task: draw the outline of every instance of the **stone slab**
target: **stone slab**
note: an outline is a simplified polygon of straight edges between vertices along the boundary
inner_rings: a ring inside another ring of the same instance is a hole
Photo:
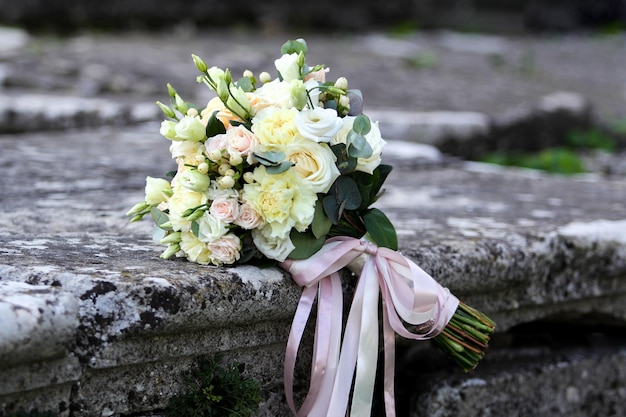
[[[47,288],[73,297],[78,308],[78,325],[73,328],[72,343],[67,343],[67,333],[55,343],[69,350],[68,374],[57,382],[32,376],[55,392],[46,398],[59,412],[70,404],[74,416],[115,415],[163,409],[169,395],[181,386],[177,373],[195,358],[222,352],[251,364],[250,372],[264,381],[267,415],[286,415],[280,387],[282,351],[300,290],[280,270],[250,267],[218,268],[196,265],[180,260],[164,261],[157,258],[162,248],[152,242],[149,221],[129,225],[123,213],[143,196],[144,176],[160,176],[170,168],[166,141],[158,136],[156,122],[131,129],[118,127],[65,132],[0,136],[0,165],[4,173],[0,190],[0,281]],[[420,145],[390,141],[386,158],[396,167],[389,179],[386,192],[379,204],[398,228],[402,251],[465,301],[494,317],[501,333],[529,322],[554,318],[602,323],[609,319],[626,324],[626,206],[626,180],[595,175],[559,176],[444,159],[437,151]],[[18,405],[25,392],[2,396],[5,409]],[[19,378],[27,369],[22,364],[0,371],[6,377]],[[28,398],[47,389],[33,386]],[[100,394],[103,384],[112,387],[106,397]],[[51,369],[58,359],[50,359],[43,369]]]

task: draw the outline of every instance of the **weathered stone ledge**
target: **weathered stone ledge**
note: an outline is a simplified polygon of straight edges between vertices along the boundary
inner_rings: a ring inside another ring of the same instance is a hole
[[[3,150],[0,163],[5,173],[0,194],[0,309],[11,318],[0,325],[0,410],[6,413],[20,406],[56,410],[63,416],[115,416],[161,409],[181,386],[180,375],[196,358],[219,353],[246,363],[248,371],[262,381],[266,400],[262,415],[286,416],[281,384],[282,354],[300,290],[280,270],[250,267],[222,268],[204,267],[179,260],[163,261],[158,258],[161,247],[150,242],[150,222],[129,225],[123,214],[142,194],[144,176],[158,176],[168,169],[167,144],[141,126],[121,133],[111,128],[93,131],[2,136]],[[593,175],[566,177],[459,162],[449,162],[430,147],[391,140],[386,156],[396,168],[378,205],[391,217],[399,232],[402,251],[461,298],[495,318],[502,334],[521,325],[549,319],[602,324],[608,318],[619,323],[626,323],[626,229],[626,180]],[[432,377],[428,386],[445,380]],[[420,355],[412,359],[419,368]]]

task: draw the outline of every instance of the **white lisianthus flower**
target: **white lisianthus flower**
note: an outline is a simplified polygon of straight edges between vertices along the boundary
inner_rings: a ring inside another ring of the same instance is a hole
[[[206,127],[201,121],[199,117],[184,116],[176,125],[175,128],[176,136],[177,140],[187,140],[191,141],[196,142],[202,141],[206,139]]]
[[[268,174],[264,166],[260,166],[255,169],[253,174],[255,182],[249,184],[245,184],[242,197],[245,202],[249,204],[258,212],[265,223],[266,237],[271,238],[278,238],[283,239],[287,238],[292,228],[302,232],[306,230],[313,220],[315,204],[318,196],[309,185],[303,181],[295,171],[290,169],[279,174]]]
[[[201,192],[206,191],[209,187],[211,181],[208,175],[201,173],[196,169],[189,169],[178,173],[176,177],[179,184],[187,189],[192,191]]]
[[[298,64],[298,60],[299,56],[296,52],[291,54],[286,54],[282,55],[280,59],[275,60],[275,66],[277,70],[280,74],[283,80],[289,82],[297,79],[301,79],[301,69]]]
[[[295,248],[288,235],[284,238],[269,237],[265,232],[264,234],[265,228],[261,229],[256,229],[252,230],[252,236],[254,244],[261,253],[270,259],[274,259],[280,262],[285,261],[289,255]]]
[[[228,231],[225,223],[221,221],[214,216],[207,212],[206,212],[196,221],[198,224],[198,237],[201,241],[206,242],[210,242],[218,239],[225,235]]]
[[[358,158],[357,163],[356,170],[371,174],[372,174],[374,169],[380,165],[383,147],[386,145],[386,141],[381,137],[381,133],[378,125],[378,121],[371,123],[371,129],[369,133],[364,136],[366,140],[372,149],[372,155],[368,158]],[[351,116],[347,116],[343,118],[343,125],[330,144],[346,143],[348,133],[352,130],[355,117]]]
[[[189,232],[182,232],[181,235],[180,248],[185,254],[186,258],[192,262],[194,262],[205,265],[211,263],[212,259],[211,252],[208,248],[207,244],[198,239],[192,232],[188,231]]]
[[[167,196],[164,192],[171,190],[171,185],[169,181],[158,178],[154,178],[149,176],[146,178],[145,193],[145,202],[150,205],[157,205],[163,202],[167,201]]]
[[[215,265],[219,266],[223,264],[233,264],[240,258],[241,242],[240,238],[231,233],[225,235],[218,239],[207,244],[208,247],[212,255],[212,261]]]
[[[325,143],[319,143],[303,138],[296,138],[285,147],[286,158],[295,164],[293,168],[305,183],[309,184],[315,193],[327,193],[333,183],[341,175],[335,163],[336,158],[329,146]]]
[[[261,217],[257,211],[250,205],[246,203],[240,204],[238,216],[234,221],[234,225],[235,224],[243,228],[243,229],[250,230],[262,227],[264,223]]]
[[[226,199],[233,199],[231,198],[238,199],[239,197],[239,191],[235,190],[236,189],[228,188],[224,189],[219,187],[217,180],[212,180],[209,188],[206,194],[209,200]]]
[[[176,122],[169,120],[164,120],[161,124],[160,130],[160,134],[166,138],[173,141],[178,140],[175,129],[177,124]]]
[[[173,231],[189,231],[192,223],[186,219],[181,215],[188,209],[200,206],[206,203],[207,199],[204,193],[197,192],[189,190],[179,185],[178,187],[174,188],[174,192],[168,202],[169,206],[169,219],[172,225]]]
[[[193,160],[197,155],[201,155],[204,147],[202,143],[198,142],[190,141],[173,141],[170,146],[169,149],[172,155],[172,158],[177,158],[181,157],[185,159]]]
[[[294,119],[298,113],[297,109],[293,108],[278,109],[276,108],[268,108],[261,111],[253,121],[252,126],[252,131],[258,139],[260,144],[270,148],[275,147],[281,147],[286,145],[291,142],[298,132]]]
[[[233,223],[235,219],[239,218],[239,203],[238,198],[218,198],[213,200],[209,209],[209,213],[216,218],[221,221],[225,223]]]
[[[332,109],[327,109],[319,107],[311,109],[305,109],[301,111],[295,116],[294,121],[301,136],[317,142],[330,142],[338,131],[342,128],[343,123],[342,119],[338,117],[336,110]]]
[[[255,94],[260,102],[271,103],[272,107],[287,108],[292,107],[291,91],[292,89],[291,83],[276,79],[265,84],[256,90]],[[263,106],[256,109],[257,113],[265,107]]]

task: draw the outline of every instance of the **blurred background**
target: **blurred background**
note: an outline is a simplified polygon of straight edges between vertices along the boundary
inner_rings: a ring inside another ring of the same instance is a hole
[[[153,102],[167,100],[166,83],[170,81],[187,100],[201,103],[210,97],[210,92],[195,85],[196,70],[189,56],[194,53],[204,57],[208,64],[231,68],[232,72],[273,70],[273,62],[283,41],[304,36],[309,44],[308,63],[330,66],[330,79],[347,76],[351,87],[363,90],[367,112],[384,121],[387,138],[425,142],[457,157],[567,172],[597,171],[610,174],[626,172],[621,152],[626,130],[626,0],[473,0],[366,2],[360,0],[300,2],[188,1],[183,4],[169,1],[0,0],[0,134],[141,123],[161,118]]]

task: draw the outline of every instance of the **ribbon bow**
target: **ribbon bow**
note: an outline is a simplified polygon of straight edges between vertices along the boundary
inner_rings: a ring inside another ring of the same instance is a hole
[[[352,382],[354,378],[350,417],[370,416],[378,356],[378,308],[379,294],[382,299],[384,352],[384,400],[387,417],[395,417],[394,383],[395,333],[409,339],[422,340],[436,337],[449,322],[458,306],[459,300],[414,263],[396,251],[377,246],[364,238],[336,237],[328,240],[316,254],[305,260],[289,260],[281,264],[303,290],[293,321],[286,349],[284,374],[285,392],[290,409],[296,417],[346,416]],[[297,354],[306,324],[317,297],[317,316],[309,391],[299,410],[295,406],[293,395],[294,372]],[[343,295],[339,272],[344,267],[360,273],[342,341]],[[418,327],[416,332],[409,331],[404,323]]]

